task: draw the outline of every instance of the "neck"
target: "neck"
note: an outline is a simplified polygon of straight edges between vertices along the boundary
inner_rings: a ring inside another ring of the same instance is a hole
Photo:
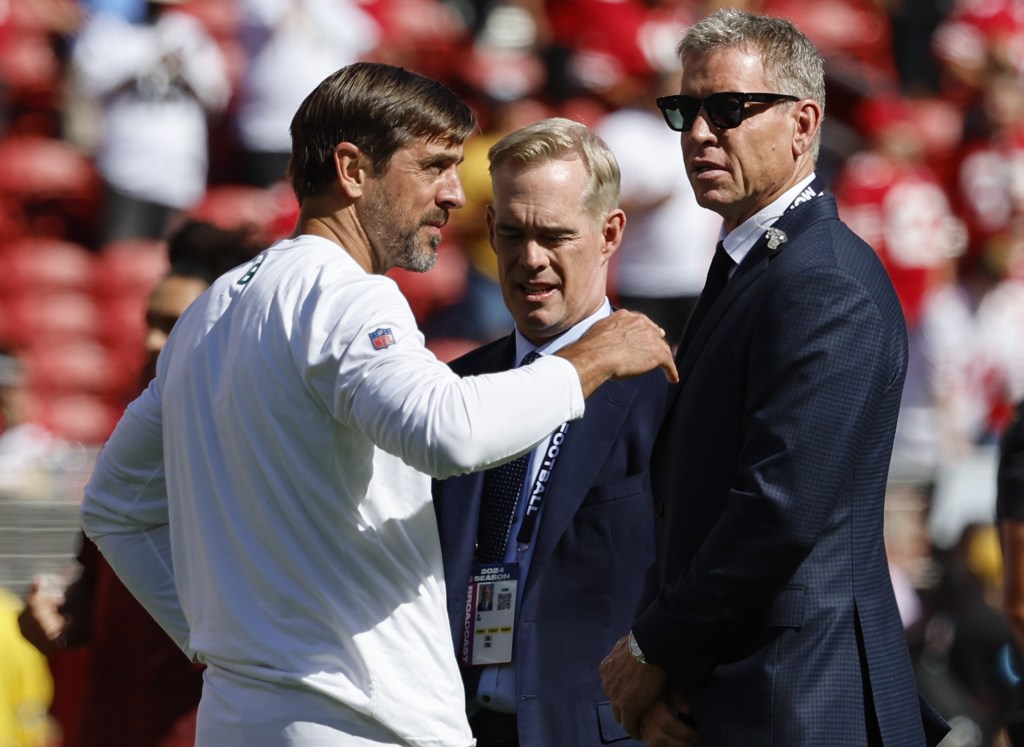
[[[314,235],[332,241],[352,256],[367,273],[382,274],[388,269],[373,250],[368,237],[360,222],[353,203],[339,207],[335,201],[316,197],[309,197],[304,200],[300,208],[300,213],[291,237],[295,238],[301,235]]]

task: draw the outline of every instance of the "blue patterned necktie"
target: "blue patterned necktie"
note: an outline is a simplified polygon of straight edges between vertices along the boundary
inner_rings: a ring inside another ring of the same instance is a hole
[[[504,560],[510,530],[514,513],[521,491],[531,453],[531,451],[509,462],[486,471],[484,475],[475,559],[476,563],[496,563]],[[535,350],[524,357],[521,365],[528,365],[541,356]]]
[[[500,563],[504,561],[512,521],[532,451],[507,463],[486,471],[484,475],[477,539],[477,546],[473,561],[478,564]],[[467,700],[472,700],[476,695],[483,667],[478,665],[463,671]],[[541,356],[533,350],[523,358],[521,365],[528,365]]]

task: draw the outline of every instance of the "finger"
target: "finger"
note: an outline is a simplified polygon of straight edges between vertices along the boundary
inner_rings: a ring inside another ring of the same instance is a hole
[[[41,590],[42,580],[40,576],[34,576],[24,597],[25,602],[29,603],[38,596]]]
[[[695,730],[697,726],[694,718],[691,712],[682,710],[676,707],[673,703],[669,702],[669,704],[673,717],[679,722],[690,729]]]
[[[665,374],[668,381],[673,384],[677,384],[679,381],[679,375],[674,360],[670,357],[667,361],[662,363],[660,367]]]
[[[631,711],[625,711],[621,716],[620,723],[625,731],[634,739],[641,739],[638,714]]]
[[[641,720],[641,728],[642,738],[649,747],[683,747],[700,743],[700,738],[696,731],[683,726],[669,713],[667,705],[662,702],[658,702],[646,710]]]

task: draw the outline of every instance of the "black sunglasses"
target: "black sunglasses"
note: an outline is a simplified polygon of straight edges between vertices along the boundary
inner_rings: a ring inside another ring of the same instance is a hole
[[[750,102],[775,104],[780,101],[800,101],[799,97],[785,94],[723,92],[713,94],[703,99],[680,95],[663,96],[656,99],[657,104],[670,128],[680,132],[688,132],[692,127],[701,109],[705,110],[708,120],[716,127],[722,129],[731,129],[739,126],[745,117],[746,111],[745,105]]]

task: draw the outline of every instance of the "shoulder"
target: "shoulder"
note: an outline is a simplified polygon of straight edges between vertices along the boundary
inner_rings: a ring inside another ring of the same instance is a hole
[[[667,403],[670,385],[663,372],[658,368],[640,376],[622,380],[610,380],[601,385],[588,401],[588,413],[594,410],[593,404],[599,400],[606,401],[613,407],[628,407],[634,416],[646,419],[656,416],[659,421]]]
[[[874,249],[839,219],[832,196],[825,196],[813,201],[822,203],[813,210],[795,212],[796,223],[790,223],[789,238],[777,255],[770,258],[759,314],[763,322],[774,320],[791,328],[799,318],[821,322],[857,312],[873,318],[885,327],[903,326],[902,309],[889,275]]]
[[[788,228],[789,239],[776,256],[770,258],[770,267],[777,276],[801,275],[806,272],[835,273],[848,276],[851,280],[861,283],[889,285],[888,275],[876,251],[844,222],[840,219],[835,199],[826,194],[795,210]]]
[[[397,283],[389,276],[366,272],[341,246],[317,237],[305,236],[296,239],[279,242],[262,254],[256,261],[262,265],[257,273],[267,276],[264,282],[272,287],[275,293],[286,294],[294,290],[301,292],[331,294],[337,293],[399,297],[404,298]]]
[[[458,375],[463,376],[509,369],[514,349],[514,342],[511,335],[479,346],[448,363],[449,367]]]

